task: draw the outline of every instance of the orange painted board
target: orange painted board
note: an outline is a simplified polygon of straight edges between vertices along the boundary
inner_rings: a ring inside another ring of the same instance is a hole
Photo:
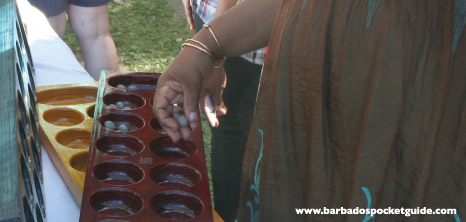
[[[76,201],[80,205],[81,201],[87,162],[87,158],[93,123],[93,115],[98,86],[98,82],[91,82],[89,83],[45,86],[37,87],[40,130],[40,135],[43,146],[45,147],[51,159]]]

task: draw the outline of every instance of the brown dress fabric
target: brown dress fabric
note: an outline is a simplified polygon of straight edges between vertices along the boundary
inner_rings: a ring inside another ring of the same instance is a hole
[[[257,104],[244,162],[238,221],[294,221],[363,221],[366,215],[297,215],[294,208],[368,208],[368,199],[362,187],[371,193],[371,208],[457,208],[458,215],[410,215],[377,215],[371,221],[455,221],[458,217],[466,221],[466,37],[462,33],[466,16],[466,1],[460,0],[284,0],[277,18],[263,72]]]

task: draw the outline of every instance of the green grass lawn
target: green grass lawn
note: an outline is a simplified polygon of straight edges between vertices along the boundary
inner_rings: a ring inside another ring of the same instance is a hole
[[[120,71],[155,72],[163,72],[180,50],[181,44],[190,36],[186,19],[172,9],[165,0],[124,0],[125,5],[116,4],[112,1],[109,5],[109,12],[111,27],[111,31],[117,48],[120,67]],[[64,40],[73,51],[82,64],[83,59],[79,47],[79,42],[68,24]],[[208,122],[203,116],[202,120],[204,141],[207,159],[207,164],[210,172],[210,142],[211,136]]]

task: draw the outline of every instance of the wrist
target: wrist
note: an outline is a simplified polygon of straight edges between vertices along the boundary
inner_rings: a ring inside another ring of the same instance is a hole
[[[187,39],[182,45],[182,50],[185,46],[191,48],[196,49],[204,54],[209,56],[211,60],[214,60],[215,62],[213,67],[215,68],[213,69],[218,69],[222,68],[223,64],[223,63],[225,59],[218,59],[218,56],[215,56],[212,52],[206,45],[199,41],[194,39]]]
[[[186,58],[187,61],[192,60],[190,61],[195,61],[196,64],[195,69],[200,73],[209,79],[208,77],[214,68],[215,65],[217,60],[211,56],[200,50],[196,48],[192,47],[183,47],[180,53],[180,54],[184,55],[182,57]]]
[[[217,34],[215,33],[213,28],[208,26],[209,25],[205,25],[193,38],[193,39],[203,43],[210,51],[213,57],[218,60],[224,60],[225,58],[225,53],[224,51],[221,43],[217,37]]]

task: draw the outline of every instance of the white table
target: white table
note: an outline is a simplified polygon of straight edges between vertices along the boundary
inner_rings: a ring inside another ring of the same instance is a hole
[[[32,57],[36,72],[35,80],[37,86],[78,83],[83,82],[91,82],[95,80],[84,70],[70,49],[58,36],[49,25],[45,16],[38,10],[29,4],[28,0],[17,0],[19,7],[22,20],[26,25],[28,42],[31,50]],[[42,154],[46,210],[47,222],[74,222],[79,220],[80,209],[49,157],[45,149],[42,146]]]

